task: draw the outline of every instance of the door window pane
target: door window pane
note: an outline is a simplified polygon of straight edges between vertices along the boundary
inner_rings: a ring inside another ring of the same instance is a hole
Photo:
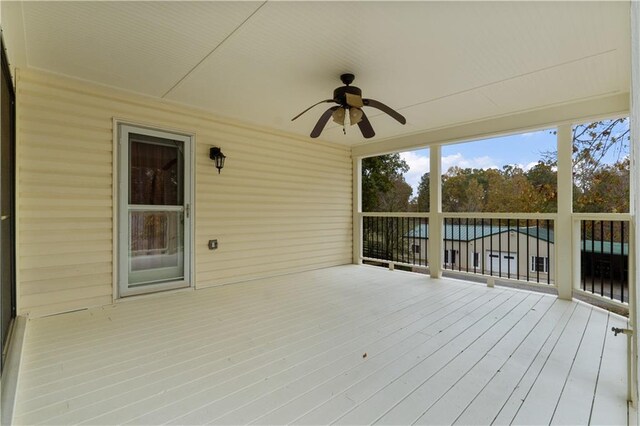
[[[130,224],[130,268],[129,281],[131,285],[183,279],[184,275],[184,236],[182,231],[183,225],[183,213],[176,211],[131,211],[129,216]]]
[[[169,146],[166,141],[162,143],[156,143],[152,140],[156,138],[144,135],[132,134],[130,146],[129,204],[140,205],[182,205],[181,160],[178,143]]]

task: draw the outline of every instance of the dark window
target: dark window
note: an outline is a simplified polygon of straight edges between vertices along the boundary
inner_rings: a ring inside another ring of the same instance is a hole
[[[531,271],[534,272],[541,272],[548,273],[548,257],[531,256]]]
[[[445,248],[444,255],[444,264],[448,264],[450,261],[452,265],[456,263],[456,258],[458,251],[456,250],[446,250]]]

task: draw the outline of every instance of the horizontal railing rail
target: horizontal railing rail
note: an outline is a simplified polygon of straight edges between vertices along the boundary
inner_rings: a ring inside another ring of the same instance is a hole
[[[527,220],[525,219],[534,220],[550,220],[554,221],[558,218],[556,213],[492,213],[470,212],[444,212],[439,214],[443,218],[448,219],[446,218],[477,219],[514,219]]]
[[[362,212],[358,214],[363,217],[407,217],[428,218],[430,213],[403,212],[405,213],[399,212],[395,212],[391,213],[387,212]]]

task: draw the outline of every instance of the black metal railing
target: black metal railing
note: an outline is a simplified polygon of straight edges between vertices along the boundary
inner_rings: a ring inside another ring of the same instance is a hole
[[[552,284],[554,263],[554,222],[549,219],[464,218],[445,218],[443,229],[443,269],[538,283]]]
[[[428,250],[427,246],[428,230],[428,219],[423,217],[377,216],[362,216],[363,223],[362,242],[363,246],[362,255],[365,260],[382,261],[409,265],[428,266]]]
[[[580,269],[581,273],[580,282],[582,290],[604,297],[621,302],[628,302],[629,296],[629,222],[624,220],[580,220],[581,237],[580,246],[581,251],[580,260]]]

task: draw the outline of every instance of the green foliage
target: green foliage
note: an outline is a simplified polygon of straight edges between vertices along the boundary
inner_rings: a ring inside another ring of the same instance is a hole
[[[603,166],[595,170],[591,175],[591,180],[587,189],[582,189],[576,186],[574,189],[574,210],[577,212],[596,212],[619,213],[629,212],[629,206],[630,188],[629,184],[630,172],[630,163],[628,157],[614,164]]]
[[[362,210],[366,212],[385,211],[389,212],[394,211],[407,211],[409,204],[409,200],[412,194],[412,189],[404,180],[403,174],[409,170],[409,166],[405,161],[401,159],[399,153],[379,156],[362,159]]]
[[[442,175],[442,207],[445,212],[530,212],[550,213],[557,211],[557,152],[545,152],[541,161],[526,172],[518,166],[506,165],[502,170],[492,169],[451,168]],[[573,132],[574,212],[629,212],[629,158],[624,156],[630,142],[628,118],[601,121],[575,126]],[[362,165],[362,211],[381,212],[429,211],[430,176],[427,172],[421,177],[417,196],[412,199],[412,189],[402,177],[410,168],[398,153],[363,159]],[[617,159],[613,164],[604,164],[612,158]]]
[[[430,204],[430,182],[429,173],[422,174],[422,176],[418,186],[418,194],[415,201],[416,203],[415,210],[419,212],[428,212]]]
[[[454,212],[546,212],[555,211],[555,199],[556,195],[555,174],[550,167],[543,164],[539,164],[526,173],[519,167],[508,165],[501,170],[493,169],[476,169],[452,167],[443,175],[442,200],[443,211]]]

